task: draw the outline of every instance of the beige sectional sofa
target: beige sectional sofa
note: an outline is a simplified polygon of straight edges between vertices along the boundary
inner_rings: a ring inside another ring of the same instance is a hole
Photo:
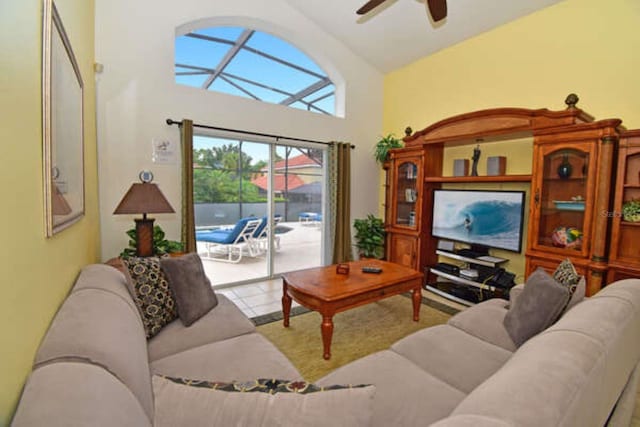
[[[371,422],[374,426],[585,426],[628,425],[635,402],[640,358],[640,280],[619,281],[572,308],[558,322],[517,349],[503,325],[507,301],[490,300],[453,316],[447,324],[424,329],[395,343],[389,350],[376,353],[346,365],[316,382],[320,385],[341,384],[375,384]],[[153,374],[222,381],[262,378],[300,379],[300,374],[282,353],[256,331],[252,323],[224,295],[218,295],[219,305],[187,329],[177,319],[147,342],[141,319],[120,272],[104,264],[86,266],[54,319],[36,355],[34,368],[26,384],[13,421],[13,426],[142,426],[154,424]],[[313,420],[337,425],[330,417]]]

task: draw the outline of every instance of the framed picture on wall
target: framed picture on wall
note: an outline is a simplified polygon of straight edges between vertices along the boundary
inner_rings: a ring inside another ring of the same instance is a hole
[[[50,237],[80,220],[84,214],[84,151],[83,128],[83,80],[71,44],[53,0],[45,0],[43,18],[43,80],[42,84],[43,104],[43,164],[45,219],[46,236]]]

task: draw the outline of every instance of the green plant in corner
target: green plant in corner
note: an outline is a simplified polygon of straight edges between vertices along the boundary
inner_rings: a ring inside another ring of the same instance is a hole
[[[399,148],[403,147],[402,141],[394,136],[394,134],[389,134],[381,138],[377,143],[375,147],[374,154],[375,159],[379,164],[383,164],[387,159],[389,150],[395,148]]]
[[[371,214],[370,214],[364,219],[354,219],[354,227],[356,230],[356,235],[354,236],[359,253],[361,257],[370,258],[375,258],[382,259],[384,252],[384,244],[385,232],[383,220]]]
[[[634,222],[640,222],[640,199],[631,199],[631,200],[624,202],[622,208],[622,216],[625,221]]]
[[[183,251],[183,246],[181,242],[176,241],[172,241],[165,239],[165,233],[159,225],[155,225],[153,231],[153,240],[154,256],[161,256],[176,252],[180,252]],[[126,233],[130,239],[129,242],[129,247],[124,249],[120,254],[120,258],[127,258],[136,255],[137,236],[135,228],[128,229]]]

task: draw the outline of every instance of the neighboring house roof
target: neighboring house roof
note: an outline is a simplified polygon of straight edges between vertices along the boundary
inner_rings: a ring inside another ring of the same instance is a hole
[[[274,170],[284,170],[287,166],[289,169],[296,168],[305,168],[310,167],[315,168],[319,168],[322,166],[306,155],[302,154],[297,156],[289,158],[288,161],[282,160],[276,162],[274,166]],[[263,172],[267,171],[267,167],[262,169]]]
[[[298,187],[291,191],[290,192],[294,194],[310,194],[317,195],[322,193],[322,183],[318,181],[316,182],[309,183]]]
[[[297,175],[293,174],[287,174],[287,188],[289,191],[302,186],[306,183]],[[274,191],[285,191],[285,175],[276,175],[274,178]],[[265,175],[254,179],[251,182],[255,185],[264,190],[267,190],[269,176]]]

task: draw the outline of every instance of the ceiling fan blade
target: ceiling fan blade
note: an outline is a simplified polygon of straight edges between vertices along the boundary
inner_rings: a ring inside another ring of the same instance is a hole
[[[363,15],[385,2],[387,0],[370,0],[355,12],[359,15]]]
[[[437,22],[443,19],[447,16],[447,0],[427,0],[426,3],[430,14],[434,22]]]

